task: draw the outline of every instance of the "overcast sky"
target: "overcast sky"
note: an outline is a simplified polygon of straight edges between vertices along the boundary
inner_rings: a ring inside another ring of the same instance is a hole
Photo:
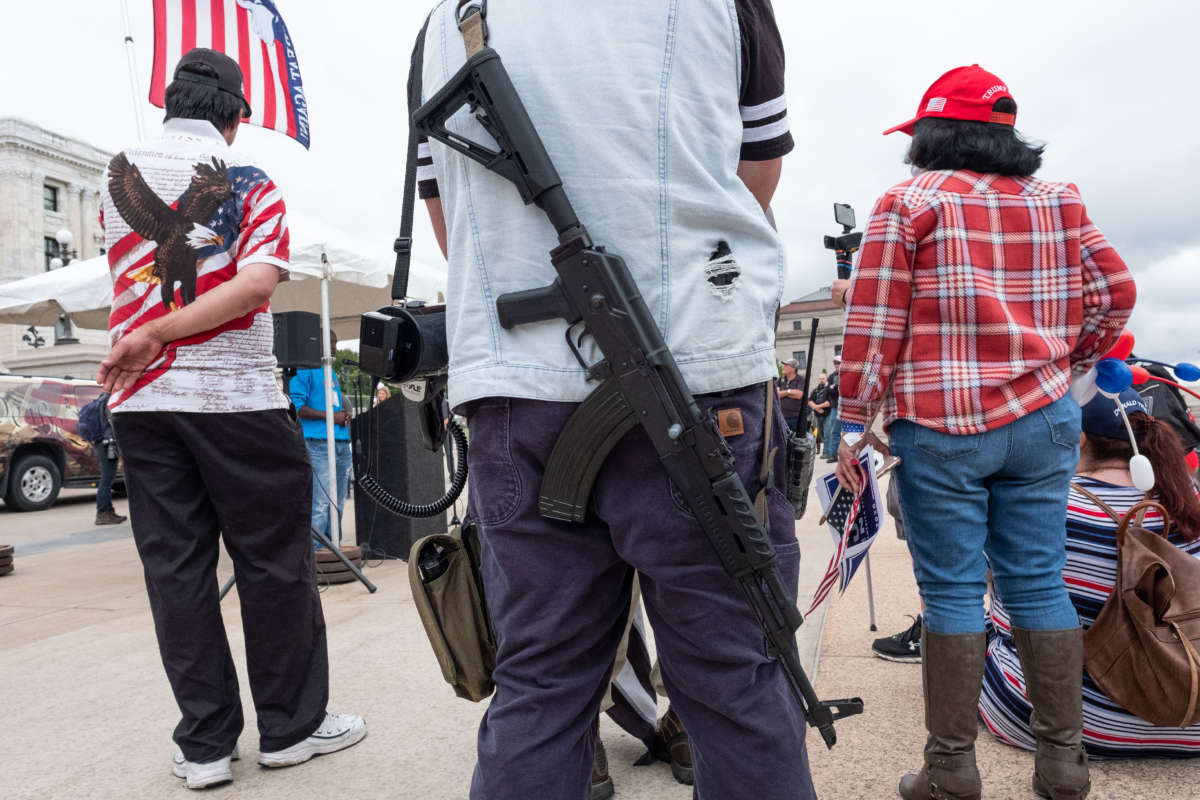
[[[911,117],[928,83],[950,67],[977,62],[1005,80],[1021,107],[1017,126],[1026,136],[1049,143],[1042,177],[1075,181],[1093,217],[1138,277],[1139,303],[1132,326],[1141,352],[1172,360],[1200,360],[1197,273],[1200,269],[1199,144],[1200,4],[1189,0],[1010,0],[1006,3],[874,0],[853,2],[777,0],[775,9],[788,53],[789,116],[798,148],[788,157],[774,207],[789,253],[788,300],[830,283],[835,268],[820,238],[834,231],[831,203],[852,202],[862,221],[876,196],[909,173],[902,162],[907,136],[881,137],[881,130]],[[388,258],[399,220],[405,151],[404,87],[412,43],[431,2],[424,0],[276,0],[296,46],[310,109],[312,150],[277,133],[244,128],[237,145],[272,174],[296,215],[319,219],[378,247]],[[120,0],[60,0],[32,3],[4,0],[0,31],[0,116],[15,115],[114,152],[137,139],[124,52]],[[142,96],[147,94],[153,46],[150,0],[128,0]],[[442,261],[423,215],[418,214],[417,259],[431,266]],[[595,0],[519,0],[548,8]],[[142,100],[149,128],[156,129],[162,113]]]

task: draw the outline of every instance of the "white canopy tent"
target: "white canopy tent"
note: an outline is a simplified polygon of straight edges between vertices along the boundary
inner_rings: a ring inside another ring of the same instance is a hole
[[[110,304],[112,300],[112,285],[106,257],[100,257],[77,262],[63,268],[0,285],[0,323],[40,326],[53,326],[64,313],[77,327],[107,330]]]
[[[280,284],[270,304],[273,312],[300,311],[319,312],[322,320],[327,441],[333,441],[333,397],[330,331],[347,340],[358,336],[360,314],[391,303],[390,290],[395,259],[387,245],[369,246],[340,231],[291,215],[289,229],[293,233],[290,264],[291,279]],[[54,325],[65,314],[77,328],[107,330],[113,289],[107,256],[99,256],[0,286],[0,323],[42,326]],[[411,296],[433,298],[445,280],[444,270],[413,261],[410,285]],[[328,447],[328,471],[330,491],[337,491],[335,449]]]
[[[291,227],[294,234],[291,252],[291,280],[280,284],[272,300],[272,310],[278,312],[305,310],[319,313],[321,306],[321,281],[326,278],[326,265],[331,270],[329,326],[344,340],[357,338],[360,313],[389,304],[394,259],[387,244],[371,247],[339,231],[325,230],[318,224],[305,220],[297,222],[293,213]],[[100,256],[9,283],[0,284],[0,323],[42,326],[53,326],[64,313],[79,328],[107,331],[112,285],[106,256]],[[433,299],[444,284],[445,270],[413,261],[410,292],[414,297]]]

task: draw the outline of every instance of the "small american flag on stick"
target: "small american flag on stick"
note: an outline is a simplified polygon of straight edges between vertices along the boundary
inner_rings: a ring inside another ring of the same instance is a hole
[[[874,450],[868,446],[859,453],[859,462],[867,484],[857,497],[846,490],[839,493],[837,476],[831,473],[818,480],[817,489],[826,520],[835,539],[835,549],[824,576],[818,586],[809,609],[804,616],[811,614],[829,595],[834,585],[838,585],[840,594],[844,593],[857,569],[866,556],[882,525],[882,502],[873,458]]]
[[[239,63],[244,79],[244,94],[253,111],[247,122],[287,134],[308,148],[310,143],[308,109],[295,50],[286,27],[272,0],[153,0],[155,47],[149,99],[157,107],[164,107],[165,90],[182,55],[195,47],[206,47],[226,54]]]

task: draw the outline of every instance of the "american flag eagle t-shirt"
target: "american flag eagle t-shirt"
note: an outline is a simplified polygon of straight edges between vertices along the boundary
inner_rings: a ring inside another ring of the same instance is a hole
[[[262,170],[242,163],[208,121],[175,119],[166,121],[162,138],[119,153],[110,163],[102,188],[100,214],[114,287],[109,329],[112,344],[142,325],[185,307],[199,296],[229,280],[248,264],[263,263],[287,270],[289,257],[289,234],[285,206],[280,191]],[[112,412],[143,411],[226,413],[286,408],[287,402],[274,377],[273,328],[269,305],[265,305],[216,329],[169,343],[131,389],[114,394],[109,403]]]

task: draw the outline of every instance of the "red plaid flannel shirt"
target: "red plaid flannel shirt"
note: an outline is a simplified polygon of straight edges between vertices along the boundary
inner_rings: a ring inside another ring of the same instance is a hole
[[[934,171],[921,174],[888,190],[878,202],[869,220],[848,298],[841,371],[840,416],[850,430],[863,425],[882,400],[885,426],[898,418],[951,434],[973,434],[1000,427],[1053,402],[1068,392],[1073,375],[1086,370],[1112,347],[1134,308],[1135,284],[1124,263],[1089,218],[1075,185],[960,171]]]

